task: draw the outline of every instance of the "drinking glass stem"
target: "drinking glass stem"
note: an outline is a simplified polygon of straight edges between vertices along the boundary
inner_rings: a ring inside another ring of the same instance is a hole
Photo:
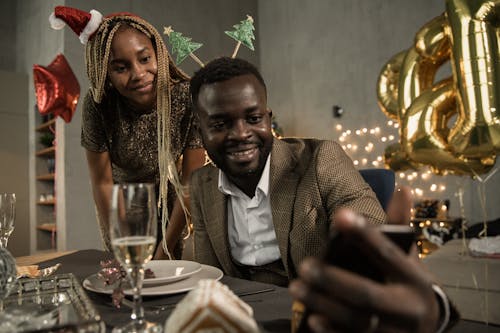
[[[142,305],[142,299],[141,292],[144,276],[144,268],[140,266],[133,266],[130,272],[130,276],[133,289],[133,304],[134,302],[133,310],[131,315],[131,319],[140,325],[144,322],[144,313]]]
[[[3,248],[7,248],[8,237],[0,237],[0,247]]]

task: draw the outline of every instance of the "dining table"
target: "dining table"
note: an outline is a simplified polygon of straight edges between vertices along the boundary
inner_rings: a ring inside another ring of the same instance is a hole
[[[253,309],[255,319],[261,332],[291,332],[292,305],[293,301],[286,288],[268,284],[236,278],[225,275],[219,281],[224,284]],[[73,274],[80,283],[101,269],[101,261],[113,259],[112,253],[94,249],[71,251],[49,256],[30,256],[19,258],[18,264],[38,264],[42,268],[60,264],[56,274]],[[106,332],[110,332],[113,327],[118,326],[130,320],[131,308],[131,301],[127,300],[120,308],[114,306],[110,295],[86,290],[86,294],[104,322]],[[185,296],[187,291],[165,295],[143,296],[144,313],[147,320],[163,324],[175,308],[176,304]],[[455,333],[490,332],[500,333],[500,326],[489,325],[485,323],[465,320],[461,320],[449,331]]]

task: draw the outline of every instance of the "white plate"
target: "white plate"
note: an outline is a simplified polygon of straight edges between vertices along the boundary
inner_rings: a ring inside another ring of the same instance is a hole
[[[192,261],[178,260],[155,260],[148,262],[144,267],[152,270],[156,277],[152,278],[144,279],[143,286],[147,286],[159,284],[164,284],[173,282],[184,279],[195,273],[199,272],[201,269],[201,264]]]
[[[142,288],[142,296],[151,296],[175,294],[191,290],[195,288],[198,282],[202,279],[207,279],[220,280],[224,273],[219,269],[215,267],[202,264],[199,272],[195,273],[187,278],[186,279],[171,283],[162,285],[147,286]],[[83,287],[88,290],[99,293],[112,294],[114,286],[106,286],[102,280],[98,279],[96,273],[84,279],[83,283]],[[132,295],[132,289],[128,289],[123,292],[127,295]]]

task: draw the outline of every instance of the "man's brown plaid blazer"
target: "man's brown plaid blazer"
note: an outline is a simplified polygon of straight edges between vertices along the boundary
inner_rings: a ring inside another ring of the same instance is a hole
[[[270,167],[270,198],[274,225],[284,267],[289,279],[295,278],[297,265],[307,256],[320,256],[326,247],[331,219],[337,209],[347,207],[367,217],[369,223],[384,223],[385,214],[370,187],[355,168],[351,160],[336,142],[322,140],[289,138],[287,139],[275,139],[272,147]],[[219,169],[212,165],[207,165],[193,173],[190,189],[192,222],[194,226],[195,261],[221,268],[226,275],[242,277],[232,259],[228,237],[227,218],[227,197],[218,190],[218,175]]]

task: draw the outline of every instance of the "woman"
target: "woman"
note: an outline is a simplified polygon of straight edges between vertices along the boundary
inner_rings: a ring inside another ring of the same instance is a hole
[[[158,31],[146,21],[130,13],[113,14],[104,18],[95,9],[88,13],[72,8],[60,6],[55,9],[51,22],[53,27],[63,19],[78,34],[82,43],[86,43],[86,67],[91,86],[83,104],[81,144],[86,150],[94,198],[96,205],[104,244],[109,250],[110,246],[106,209],[110,198],[104,189],[113,183],[136,182],[148,182],[156,184],[162,207],[163,246],[157,249],[155,259],[163,258],[173,253],[178,260],[182,252],[181,236],[186,224],[186,210],[190,207],[183,193],[192,171],[205,163],[205,156],[201,141],[194,124],[189,95],[188,76],[175,66]],[[176,162],[180,163],[181,171],[178,175]]]

